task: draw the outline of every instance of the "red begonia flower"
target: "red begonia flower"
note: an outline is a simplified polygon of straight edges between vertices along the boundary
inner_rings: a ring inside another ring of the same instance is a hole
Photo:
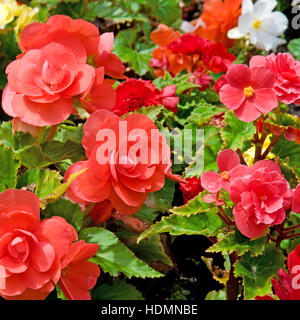
[[[170,43],[167,47],[170,50],[175,54],[192,55],[197,54],[201,55],[203,52],[207,42],[211,42],[208,40],[200,37],[196,35],[186,33],[179,38]]]
[[[92,243],[86,243],[82,240],[81,240],[72,244],[67,254],[62,261],[61,267],[62,269],[61,273],[61,277],[59,281],[60,286],[63,292],[67,299],[72,300],[91,300],[91,298],[89,290],[94,287],[100,274],[100,269],[96,264],[89,261],[88,260],[97,253],[99,245]]]
[[[221,101],[225,106],[234,111],[235,115],[241,120],[245,122],[250,122],[256,120],[263,113],[267,113],[274,109],[278,104],[277,98],[274,89],[274,77],[273,73],[270,69],[263,67],[254,67],[250,68],[245,65],[240,65],[236,64],[230,66],[227,72],[226,77],[227,84],[223,85],[219,92]]]
[[[183,195],[184,203],[186,203],[190,200],[197,196],[199,193],[203,191],[203,189],[201,185],[201,181],[200,179],[196,177],[192,177],[192,178],[189,177],[184,179],[185,181],[180,183],[180,190],[181,190]]]
[[[213,89],[217,91],[217,93],[219,93],[221,88],[222,88],[223,85],[227,84],[226,78],[226,74],[224,74],[217,80],[216,80],[214,84]]]
[[[300,213],[300,185],[298,185],[294,191],[293,196],[292,207],[292,211],[295,213]]]
[[[189,81],[198,85],[199,85],[198,91],[204,91],[209,88],[209,86],[212,80],[212,77],[209,75],[204,67],[201,67],[197,69],[190,75]]]

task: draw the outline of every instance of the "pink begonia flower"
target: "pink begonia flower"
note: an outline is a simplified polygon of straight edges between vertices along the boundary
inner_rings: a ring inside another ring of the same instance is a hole
[[[261,160],[250,167],[242,166],[233,170],[232,174],[236,177],[230,181],[229,193],[230,199],[236,204],[233,210],[234,219],[238,229],[244,235],[249,238],[253,238],[258,237],[270,226],[281,224],[284,220],[286,216],[285,210],[289,208],[291,204],[292,195],[292,191],[288,183],[281,173],[280,167],[274,162],[270,160]],[[235,170],[240,171],[236,174]]]
[[[250,67],[266,67],[273,71],[275,83],[274,84],[274,89],[279,101],[288,104],[294,103],[296,104],[300,104],[300,62],[295,60],[291,54],[287,53],[279,53],[276,55],[273,53],[266,57],[262,56],[254,56],[250,61]]]
[[[292,203],[292,211],[295,213],[300,213],[300,184],[299,184],[294,191]]]
[[[233,169],[240,165],[240,159],[238,155],[231,149],[227,149],[219,152],[217,159],[217,164],[221,174],[212,171],[208,171],[202,174],[201,179],[201,184],[204,189],[214,194],[218,192],[223,188],[228,191],[229,183],[229,178],[231,178],[231,173]]]
[[[263,113],[267,113],[277,107],[278,103],[277,97],[273,88],[274,86],[274,77],[273,73],[270,69],[263,67],[250,67],[240,64],[230,66],[227,72],[226,77],[227,84],[223,85],[219,92],[221,101],[225,106],[234,111],[235,115],[241,120],[245,122],[250,122],[256,120]]]

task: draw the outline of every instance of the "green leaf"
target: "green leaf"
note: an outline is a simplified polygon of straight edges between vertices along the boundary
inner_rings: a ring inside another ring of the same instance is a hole
[[[227,294],[226,296],[226,291],[224,288],[223,290],[215,291],[216,290],[211,291],[206,295],[205,300],[226,300]]]
[[[17,55],[21,53],[21,52],[16,39],[15,32],[12,30],[9,31],[1,34],[0,33],[0,38],[1,48],[4,53],[8,56],[10,60],[15,60]]]
[[[241,257],[245,252],[250,251],[251,256],[256,256],[262,254],[262,252],[266,242],[266,238],[261,238],[254,240],[252,240],[244,236],[237,230],[234,231],[227,234],[215,244],[206,250],[209,252],[222,252],[226,251],[229,254],[236,250]]]
[[[169,26],[172,26],[177,20],[181,19],[181,10],[179,6],[179,1],[177,0],[148,0],[148,4],[152,11],[152,14],[156,19],[159,23],[163,23]]]
[[[173,267],[173,263],[169,256],[166,253],[164,247],[162,243],[159,235],[154,235],[147,238],[141,241],[137,245],[136,241],[139,236],[135,234],[128,243],[129,248],[133,251],[138,258],[149,264],[159,261],[168,266]]]
[[[31,169],[20,175],[18,179],[18,183],[17,187],[20,189],[29,185],[33,184],[35,185],[34,192],[42,201],[50,194],[59,186],[62,179],[61,175],[56,171],[51,171],[53,170],[34,168],[36,169]]]
[[[80,144],[82,144],[81,143],[83,136],[83,126],[84,125],[80,124],[77,126],[73,126],[62,124],[60,124],[57,129],[55,134],[53,138],[53,140],[63,142],[63,143],[67,142],[67,140]]]
[[[209,210],[210,205],[206,203],[202,200],[203,196],[203,194],[200,194],[188,202],[184,205],[179,207],[175,207],[172,209],[170,211],[175,214],[189,217],[189,216],[205,211],[209,211],[210,209]]]
[[[211,236],[215,234],[218,230],[224,227],[222,220],[218,217],[216,213],[218,209],[213,207],[210,211],[201,212],[190,216],[184,216],[176,214],[172,214],[168,217],[164,217],[158,222],[153,225],[141,234],[138,239],[138,242],[151,235],[168,232],[172,235],[200,235]]]
[[[184,176],[189,177],[197,176],[200,177],[204,171],[218,171],[218,168],[216,160],[219,152],[222,146],[223,141],[220,136],[219,129],[215,126],[210,127],[205,127],[204,132],[204,145],[197,151],[193,161],[185,168]],[[202,160],[204,156],[204,165]]]
[[[271,150],[271,152],[276,155],[275,156],[280,158],[280,160],[286,164],[290,168],[294,169],[296,172],[298,176],[299,179],[300,175],[300,168],[299,164],[300,154],[300,145],[293,141],[287,141],[283,135],[279,140]]]
[[[20,164],[19,160],[16,159],[15,153],[12,148],[8,148],[3,145],[0,145],[0,164],[1,162],[0,171],[0,192],[6,190],[4,189],[12,188],[16,188],[17,182],[17,177],[18,169],[20,168]]]
[[[55,216],[59,216],[63,218],[69,223],[74,226],[74,227],[77,231],[77,232],[81,229],[83,221],[84,215],[84,213],[78,204],[76,204],[68,200],[61,198],[60,199],[47,205],[46,209],[43,212],[45,218],[49,218]]]
[[[11,122],[2,122],[0,126],[0,144],[3,144],[8,147],[13,147],[11,148],[16,149],[16,143],[15,138],[12,131],[12,126]]]
[[[251,257],[251,254],[248,252],[242,256],[242,257],[235,265],[235,275],[243,277],[244,283],[244,287],[245,299],[251,299],[257,296],[261,296],[272,293],[272,285],[270,279],[277,274],[278,268],[284,268],[284,262],[285,258],[279,249],[275,248],[275,244],[270,244],[264,248],[262,255],[255,257]]]
[[[232,111],[230,111],[225,114],[225,119],[226,125],[221,131],[221,135],[224,141],[224,149],[230,148],[234,150],[238,148],[243,152],[251,147],[251,141],[256,131],[256,129],[252,122],[246,123],[240,120],[236,117]]]
[[[91,295],[93,300],[144,300],[141,294],[135,287],[130,284],[128,284],[125,282],[117,280],[113,280],[113,284],[103,283],[97,287],[92,290]]]
[[[209,104],[205,105],[200,105],[195,108],[192,112],[187,121],[188,122],[192,121],[193,122],[200,127],[204,124],[209,122],[213,116],[214,116],[221,113],[226,111],[226,109],[224,108],[219,107],[211,105],[212,104]]]
[[[148,107],[143,107],[133,112],[134,113],[141,114],[145,115],[153,121],[155,121],[157,119],[163,108],[162,106],[150,106]]]
[[[288,47],[289,50],[292,55],[298,60],[300,60],[300,38],[296,39],[293,39],[289,42]]]
[[[160,277],[163,275],[151,268],[141,260],[136,257],[130,249],[121,242],[119,240],[112,232],[102,228],[93,227],[81,230],[79,237],[91,243],[95,243],[99,244],[99,248],[96,257],[92,258],[91,261],[100,265],[102,270],[109,273],[113,276],[117,276],[119,272],[121,272],[130,279],[132,276],[144,278],[148,277],[151,278]]]
[[[40,145],[35,143],[23,149],[18,152],[18,157],[23,165],[29,168],[41,167],[45,167],[62,161],[68,159],[72,160],[74,162],[79,161],[83,159],[85,155],[83,147],[79,144],[69,140],[65,142],[55,141],[48,141]]]

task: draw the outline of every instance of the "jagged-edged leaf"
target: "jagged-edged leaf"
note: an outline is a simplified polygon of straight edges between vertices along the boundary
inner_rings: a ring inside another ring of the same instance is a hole
[[[112,284],[107,283],[103,283],[99,286],[93,289],[91,293],[91,295],[93,300],[144,300],[142,295],[134,286],[123,281],[117,280],[113,280]]]
[[[34,169],[30,169],[25,172],[19,176],[18,181],[18,188],[25,187],[34,184],[33,189],[34,191],[41,200],[45,199],[49,195],[59,186],[62,179],[62,176],[56,171],[45,169],[36,168]]]
[[[84,215],[84,213],[78,204],[76,204],[68,200],[61,198],[56,201],[49,204],[47,206],[43,212],[45,218],[49,218],[55,216],[59,216],[63,218],[69,223],[74,226],[74,228],[78,231],[81,229],[83,221]]]
[[[251,256],[256,256],[263,253],[262,252],[266,242],[266,238],[262,237],[262,238],[252,240],[244,236],[237,230],[226,234],[223,238],[219,239],[217,243],[207,249],[207,252],[223,252],[225,251],[229,253],[236,251],[241,257],[245,252],[250,251]]]
[[[150,277],[149,278],[161,277],[163,275],[150,267],[141,260],[137,258],[131,250],[121,242],[119,240],[112,232],[103,228],[94,227],[83,229],[80,233],[80,238],[86,240],[87,242],[99,244],[99,248],[95,257],[90,260],[98,264],[99,264],[102,270],[109,273],[114,276],[117,276],[119,272],[121,272],[130,279],[132,276],[144,278]]]
[[[300,60],[300,38],[296,39],[293,39],[289,42],[288,47],[289,50],[292,54],[297,60]]]
[[[48,166],[52,164],[58,163],[66,159],[70,159],[74,162],[79,161],[83,159],[85,155],[83,147],[78,143],[68,140],[66,142],[54,141],[48,141],[40,145],[37,142],[23,149],[18,152],[18,157],[23,165],[29,168],[44,167]]]
[[[142,233],[138,238],[138,242],[151,235],[168,232],[172,235],[204,235],[209,236],[213,235],[220,229],[224,226],[222,220],[218,217],[216,213],[218,209],[213,207],[211,210],[202,212],[189,216],[184,216],[176,214],[171,214],[170,216],[164,217],[158,222],[153,225]]]
[[[149,107],[143,107],[135,111],[134,113],[142,114],[145,115],[153,121],[155,121],[156,120],[158,116],[161,112],[163,108],[162,106],[151,106]]]
[[[287,141],[283,135],[271,150],[272,153],[274,154],[287,164],[290,168],[293,168],[297,173],[299,179],[300,176],[300,168],[299,164],[300,154],[300,145],[293,141]]]
[[[59,141],[64,143],[65,142],[68,140],[72,141],[76,143],[81,144],[81,143],[83,136],[83,126],[84,125],[80,124],[77,126],[73,126],[64,124],[60,124],[56,130],[53,140]]]
[[[171,212],[178,215],[189,216],[196,214],[200,212],[207,211],[209,210],[210,205],[206,203],[202,200],[203,196],[204,195],[200,194],[185,204],[181,206],[177,207],[175,207],[169,211],[171,211]]]
[[[167,25],[173,25],[176,21],[181,19],[181,9],[179,6],[179,2],[176,0],[148,0],[147,2],[152,11],[152,15],[161,23],[163,23]]]
[[[226,294],[226,290],[224,288],[223,290],[215,291],[216,290],[211,291],[206,295],[205,300],[226,300],[227,296]]]
[[[219,107],[209,104],[205,105],[199,105],[193,110],[191,114],[187,120],[187,122],[193,121],[196,125],[201,126],[205,123],[209,122],[212,117],[216,115],[226,111],[228,109],[220,107]]]
[[[272,125],[275,125],[282,128],[286,128],[290,127],[298,129],[300,129],[300,119],[290,114],[286,113],[276,113],[272,112],[269,115],[269,117],[266,121],[266,123],[268,123]]]
[[[242,152],[246,151],[251,145],[251,141],[256,131],[256,129],[252,122],[248,123],[242,121],[237,118],[231,110],[225,114],[225,119],[226,125],[221,131],[221,135],[224,141],[224,149],[230,148],[234,150],[238,148],[242,150]]]
[[[18,170],[20,166],[20,162],[16,157],[15,153],[13,149],[8,147],[5,147],[5,145],[0,145],[0,165],[1,163],[0,170],[0,191],[4,191],[5,189],[12,188],[16,188],[17,182],[17,176]]]
[[[137,244],[138,235],[135,234],[129,239],[128,246],[135,254],[138,258],[144,261],[149,264],[159,261],[168,266],[172,267],[173,263],[170,257],[166,253],[163,245],[161,241],[160,235],[154,235],[144,239]]]
[[[277,274],[278,268],[284,268],[284,262],[285,258],[280,250],[276,248],[274,244],[270,244],[263,249],[263,254],[256,257],[251,256],[250,252],[245,253],[240,260],[237,261],[234,266],[235,268],[235,275],[239,277],[243,277],[244,283],[244,289],[245,299],[251,299],[257,296],[261,296],[266,295],[272,293],[272,285],[270,279]]]

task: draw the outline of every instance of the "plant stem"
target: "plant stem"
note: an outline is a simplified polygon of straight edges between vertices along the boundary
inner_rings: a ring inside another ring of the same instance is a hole
[[[230,219],[226,212],[222,207],[218,206],[218,211],[219,209],[218,215],[225,223],[226,224],[230,226],[234,225],[233,221]]]
[[[228,282],[227,280],[226,286],[227,300],[236,300],[238,295],[238,279],[235,277],[234,272],[234,265],[238,258],[238,256],[236,252],[234,250],[229,256],[231,267]]]
[[[286,239],[290,239],[295,238],[300,236],[300,233],[296,233],[296,234],[287,235],[283,238]]]
[[[283,133],[281,135],[277,136],[275,136],[272,140],[270,144],[261,156],[260,159],[265,159],[269,153],[272,147],[275,146],[275,145],[278,141],[282,135]]]
[[[238,155],[239,155],[240,159],[242,165],[247,165],[247,164],[243,156],[243,154],[240,148],[239,148],[236,150]]]
[[[283,229],[283,232],[286,233],[290,233],[290,232],[299,228],[300,228],[300,224],[299,224],[289,227]]]

